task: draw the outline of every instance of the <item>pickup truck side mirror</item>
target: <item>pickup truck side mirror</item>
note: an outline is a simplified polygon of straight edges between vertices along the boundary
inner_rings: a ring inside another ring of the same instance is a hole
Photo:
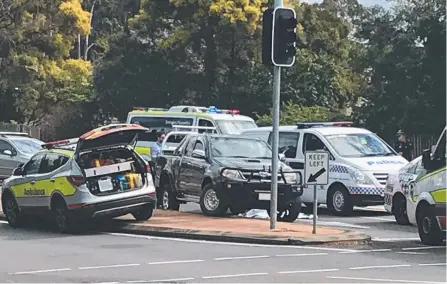
[[[285,154],[281,153],[279,155],[279,159],[281,162],[285,162],[286,161],[286,157]]]
[[[200,159],[204,159],[206,158],[205,151],[201,150],[193,150],[192,155],[192,157]]]
[[[429,149],[425,149],[422,154],[422,164],[424,168],[425,169],[430,169],[431,167],[431,150]]]

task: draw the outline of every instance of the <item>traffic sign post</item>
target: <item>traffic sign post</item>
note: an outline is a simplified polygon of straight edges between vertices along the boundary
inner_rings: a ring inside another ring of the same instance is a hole
[[[305,154],[304,179],[306,185],[313,185],[314,187],[313,222],[313,229],[312,233],[316,235],[316,229],[317,207],[318,203],[317,192],[317,185],[327,185],[329,181],[329,153],[324,151],[306,151]]]

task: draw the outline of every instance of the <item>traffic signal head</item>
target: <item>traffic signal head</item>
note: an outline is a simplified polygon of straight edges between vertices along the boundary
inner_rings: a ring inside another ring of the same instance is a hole
[[[273,12],[273,22],[272,45],[272,61],[274,65],[284,67],[289,67],[293,65],[295,61],[296,49],[296,29],[297,23],[296,14],[294,10],[289,8],[277,7]]]

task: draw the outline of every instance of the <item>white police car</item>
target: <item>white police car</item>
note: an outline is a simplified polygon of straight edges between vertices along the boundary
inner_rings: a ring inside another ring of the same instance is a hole
[[[304,171],[305,151],[323,150],[330,153],[329,172],[329,185],[318,186],[318,203],[327,205],[332,212],[339,215],[348,215],[355,206],[383,205],[384,191],[388,175],[406,165],[408,161],[395,152],[393,148],[369,130],[351,127],[352,122],[337,122],[319,123],[300,123],[296,125],[279,127],[279,152],[285,155],[287,164],[298,171]],[[254,129],[244,130],[241,135],[252,137],[257,137],[266,141],[271,145],[271,137],[272,127],[259,127]],[[311,187],[305,188],[301,199],[306,206],[312,206],[313,198],[313,191]]]

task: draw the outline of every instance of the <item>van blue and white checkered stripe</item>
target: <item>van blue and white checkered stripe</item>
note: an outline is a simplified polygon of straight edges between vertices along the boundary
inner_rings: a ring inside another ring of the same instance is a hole
[[[334,165],[330,166],[330,167],[329,171],[335,173],[347,173],[345,174],[349,173],[347,167],[338,165]]]

